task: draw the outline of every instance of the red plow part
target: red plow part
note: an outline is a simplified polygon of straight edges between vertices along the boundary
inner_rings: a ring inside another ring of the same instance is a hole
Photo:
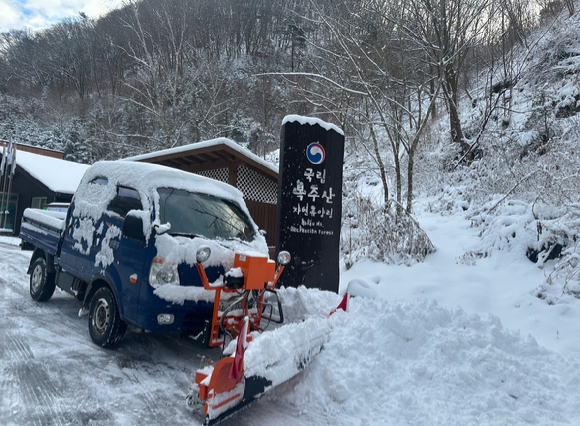
[[[227,357],[220,360],[213,369],[208,368],[198,371],[195,384],[187,401],[190,408],[202,408],[205,415],[205,425],[214,425],[227,418],[274,387],[292,378],[307,366],[318,354],[328,340],[331,330],[327,322],[318,319],[285,326],[258,336],[249,343],[243,357],[242,374],[238,382],[231,374],[236,356]],[[263,348],[272,349],[272,341],[281,343],[277,350],[268,352],[268,357],[259,356]],[[311,327],[317,322],[318,327]]]
[[[216,291],[209,342],[209,347],[219,347],[224,345],[226,333],[233,339],[237,336],[244,318],[248,317],[250,321],[250,331],[259,330],[263,315],[264,299],[266,291],[273,292],[278,280],[285,268],[281,264],[277,269],[274,262],[264,257],[260,257],[236,254],[233,270],[240,271],[243,277],[243,286],[227,286],[227,275],[224,279],[224,283],[215,286],[210,284],[202,264],[198,263],[196,265],[205,289]],[[223,309],[220,303],[223,293],[229,293],[235,303],[230,303],[231,309]]]
[[[263,318],[279,324],[283,321],[282,307],[274,289],[284,267],[275,268],[275,264],[266,258],[237,255],[230,279],[227,273],[224,282],[210,286],[202,264],[196,264],[206,290],[215,290],[214,308],[209,345],[225,347],[226,336],[238,340],[235,354],[222,358],[213,368],[203,366],[197,371],[195,383],[186,399],[189,409],[203,409],[206,426],[217,424],[260,396],[265,392],[295,376],[317,355],[328,340],[331,330],[329,321],[314,319],[286,325],[264,334],[254,333],[264,331],[260,328]],[[272,319],[273,305],[265,301],[266,291],[273,293],[278,304],[279,319]],[[346,309],[348,294],[337,309]],[[232,293],[228,299],[222,300],[222,293]],[[264,317],[264,311],[269,308],[271,315]]]

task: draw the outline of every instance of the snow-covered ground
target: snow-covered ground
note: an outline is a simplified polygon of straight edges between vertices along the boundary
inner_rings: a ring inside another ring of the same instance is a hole
[[[349,281],[356,278],[363,279],[371,285],[379,298],[389,301],[436,300],[440,306],[450,309],[460,308],[470,313],[476,313],[485,317],[489,314],[498,317],[504,327],[517,331],[524,337],[531,335],[540,345],[565,355],[580,356],[580,340],[577,335],[580,322],[579,300],[571,296],[561,297],[557,305],[551,305],[533,295],[533,291],[545,281],[547,269],[554,266],[549,264],[542,270],[529,261],[523,253],[497,252],[486,258],[474,258],[468,253],[472,250],[477,251],[480,247],[479,229],[473,226],[460,215],[443,216],[424,213],[419,221],[438,251],[428,256],[425,262],[411,267],[360,263],[342,274],[341,287],[342,292]]]
[[[580,343],[576,337],[579,310],[576,299],[562,297],[555,306],[535,297],[532,291],[545,281],[544,273],[521,254],[496,251],[491,257],[476,259],[464,254],[479,244],[478,231],[460,214],[445,216],[424,213],[418,218],[438,251],[412,267],[362,263],[342,272],[341,291],[354,279],[365,281],[376,298],[352,298],[349,313],[338,312],[329,319],[333,329],[328,343],[306,370],[222,424],[227,425],[453,425],[580,424]],[[85,425],[198,424],[202,420],[186,411],[183,399],[199,361],[197,354],[216,354],[167,336],[130,332],[116,350],[103,350],[90,342],[85,317],[78,317],[78,302],[58,290],[52,300],[40,305],[28,297],[27,254],[0,240],[0,425],[81,424]],[[282,292],[288,318],[325,316],[340,300],[340,296],[323,292],[289,289]]]

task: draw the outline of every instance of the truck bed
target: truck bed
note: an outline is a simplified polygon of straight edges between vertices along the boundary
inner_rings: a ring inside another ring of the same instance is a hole
[[[40,248],[53,255],[57,254],[61,237],[65,224],[66,213],[50,211],[29,208],[24,211],[23,220],[19,236],[23,242],[33,245],[35,247]]]

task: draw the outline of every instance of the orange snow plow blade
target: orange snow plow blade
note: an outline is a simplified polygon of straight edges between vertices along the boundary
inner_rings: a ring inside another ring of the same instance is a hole
[[[211,327],[210,346],[221,346],[230,351],[213,367],[202,366],[197,372],[195,382],[186,398],[187,405],[190,409],[204,411],[206,426],[217,424],[260,396],[265,392],[295,376],[311,362],[328,340],[331,331],[329,320],[309,319],[299,323],[288,324],[263,334],[262,321],[283,323],[282,309],[275,287],[284,267],[277,266],[266,258],[236,255],[234,266],[224,277],[223,283],[209,284],[202,264],[197,264],[204,287],[209,290],[215,290],[214,312]],[[277,306],[264,299],[266,291],[276,300]],[[236,293],[227,298],[222,299],[222,293]],[[225,347],[229,335],[232,345]],[[236,349],[232,355],[232,347],[235,342]],[[277,308],[277,317],[272,313]]]
[[[292,378],[307,366],[318,354],[328,340],[331,328],[324,320],[317,319],[295,324],[290,324],[260,335],[250,341],[242,356],[242,375],[239,381],[232,377],[232,368],[239,353],[221,359],[213,368],[207,367],[198,371],[195,383],[186,399],[189,408],[203,410],[206,426],[214,425],[227,418],[274,387]],[[273,352],[272,342],[280,342]]]

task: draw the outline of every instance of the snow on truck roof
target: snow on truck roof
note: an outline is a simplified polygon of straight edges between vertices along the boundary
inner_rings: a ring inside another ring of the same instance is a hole
[[[180,170],[160,165],[148,163],[120,161],[102,161],[96,163],[88,169],[83,178],[81,183],[85,184],[99,177],[106,177],[110,183],[134,188],[150,194],[154,189],[166,187],[186,190],[192,192],[202,193],[236,201],[244,199],[241,192],[228,184],[198,175]]]
[[[85,164],[81,164],[46,156],[18,150],[16,156],[16,164],[51,190],[58,193],[70,194],[74,194],[85,172],[90,166]]]

